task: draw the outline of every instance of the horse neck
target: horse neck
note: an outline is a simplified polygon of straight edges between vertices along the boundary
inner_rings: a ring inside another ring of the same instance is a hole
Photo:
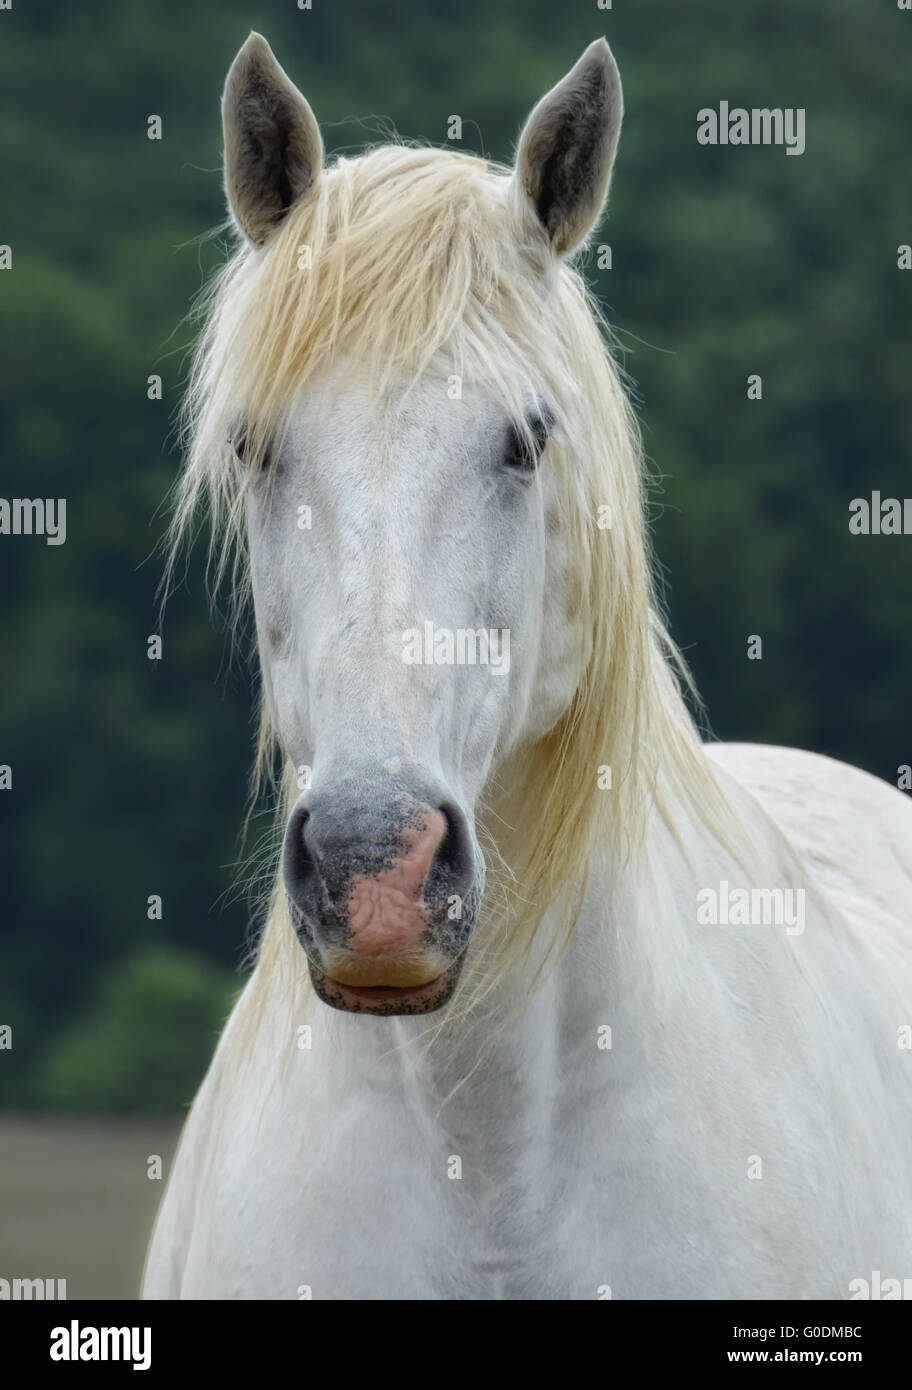
[[[648,1077],[648,1062],[637,1038],[658,1038],[672,1025],[693,1034],[692,1020],[703,1012],[717,1038],[729,1038],[733,1049],[739,1047],[737,1014],[731,1008],[732,991],[763,1000],[763,1006],[781,1017],[783,1037],[789,1032],[790,1002],[801,959],[784,927],[701,926],[697,916],[700,891],[730,879],[732,886],[781,888],[806,886],[808,880],[785,836],[753,798],[733,784],[725,789],[731,797],[733,820],[758,849],[752,869],[742,871],[706,830],[694,808],[681,799],[671,807],[671,823],[654,812],[641,855],[615,860],[608,851],[592,868],[582,908],[566,949],[546,967],[541,983],[526,997],[534,971],[560,926],[553,908],[540,921],[531,960],[517,976],[492,990],[486,1010],[445,1031],[437,1043],[426,1046],[427,1020],[395,1019],[389,1055],[396,1057],[404,1090],[422,1113],[469,1144],[486,1112],[497,1122],[486,1131],[489,1138],[509,1135],[512,1145],[523,1128],[538,1131],[558,1121],[574,1076],[598,1067],[608,1051],[616,1054],[601,1070],[604,1100]],[[837,953],[843,937],[833,906],[818,898],[811,909],[835,931],[819,949],[825,958]],[[352,1036],[356,1067],[363,1061],[364,1045]],[[626,1057],[617,1058],[615,1042],[626,1050]]]
[[[400,1018],[387,1030],[376,1028],[386,1041],[386,1055],[380,1059],[374,1081],[389,1083],[423,1125],[446,1136],[451,1152],[466,1161],[482,1160],[490,1177],[514,1164],[517,1147],[532,1152],[543,1135],[554,1129],[566,1095],[568,1060],[598,1054],[599,1027],[616,1012],[611,1001],[611,931],[597,913],[584,909],[568,947],[530,992],[538,952],[509,980],[495,987],[476,1012],[444,1028],[436,1039],[428,1020]],[[356,1036],[357,1020],[348,1020],[353,1069],[363,1069],[365,1042]],[[545,914],[537,941],[544,949],[558,924]],[[594,953],[600,956],[598,971],[591,969]]]
[[[648,950],[638,945],[653,934],[657,896],[645,891],[641,865],[622,868],[608,855],[592,866],[582,906],[567,944],[561,950],[563,915],[555,905],[543,914],[528,954],[508,977],[494,985],[477,1008],[444,1021],[438,1035],[435,1019],[364,1020],[340,1017],[338,1035],[349,1079],[376,1092],[386,1086],[429,1126],[452,1137],[454,1153],[465,1154],[483,1145],[485,1163],[496,1169],[499,1152],[507,1163],[528,1134],[529,1145],[561,1123],[573,1095],[572,1076],[586,1076],[588,1062],[598,1067],[618,1030],[629,1037],[651,967]],[[606,1101],[610,1106],[611,1070],[603,1069]],[[614,1070],[621,1086],[630,1082],[624,1067]]]

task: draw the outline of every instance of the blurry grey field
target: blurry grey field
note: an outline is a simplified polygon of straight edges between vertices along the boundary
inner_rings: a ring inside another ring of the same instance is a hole
[[[98,1117],[67,1118],[34,1116],[4,1116],[0,1122],[0,1278],[66,1279],[68,1299],[137,1299],[146,1245],[178,1136],[181,1117],[126,1119]],[[161,1155],[163,1180],[150,1180],[147,1175],[149,1155]]]

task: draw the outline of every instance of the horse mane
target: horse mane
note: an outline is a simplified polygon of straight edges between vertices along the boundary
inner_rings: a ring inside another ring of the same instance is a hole
[[[575,564],[574,595],[586,636],[577,695],[558,725],[532,745],[515,750],[496,768],[480,807],[480,829],[490,868],[468,993],[461,986],[446,1015],[459,1014],[464,998],[485,996],[529,950],[546,907],[557,905],[563,924],[554,946],[568,941],[595,855],[635,863],[643,851],[649,819],[656,812],[674,828],[675,809],[685,805],[710,835],[737,857],[739,822],[705,756],[680,690],[689,677],[657,614],[644,512],[644,468],[638,429],[613,357],[610,330],[577,269],[552,263],[550,251],[523,216],[510,170],[464,153],[386,144],[354,159],[340,158],[324,171],[316,193],[292,208],[264,249],[243,245],[231,256],[200,305],[206,321],[195,354],[183,416],[189,453],[177,490],[168,569],[201,504],[212,514],[211,561],[241,606],[247,585],[244,525],[246,487],[269,443],[284,431],[295,396],[317,374],[347,363],[368,366],[378,402],[388,388],[433,370],[481,382],[521,424],[530,389],[553,406],[558,424],[545,456],[556,477]],[[259,975],[305,975],[277,877],[258,955]],[[275,743],[264,706],[258,764],[269,767]],[[288,768],[280,812],[287,811],[297,792]],[[230,441],[241,427],[247,443],[242,463]],[[603,767],[611,767],[611,789],[598,785]],[[608,507],[611,526],[599,528]]]

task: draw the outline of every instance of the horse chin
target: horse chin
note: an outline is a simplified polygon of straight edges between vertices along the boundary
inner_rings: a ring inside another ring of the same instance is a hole
[[[412,986],[382,985],[367,986],[346,984],[334,979],[308,959],[309,972],[315,991],[322,1002],[335,1009],[346,1012],[384,1016],[425,1014],[436,1011],[450,1001],[458,980],[462,962],[460,958],[444,972],[427,982]]]

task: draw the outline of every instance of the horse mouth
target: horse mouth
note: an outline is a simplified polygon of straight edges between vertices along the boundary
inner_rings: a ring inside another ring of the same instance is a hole
[[[318,997],[330,1007],[346,1012],[379,1015],[411,1015],[428,1013],[438,1009],[448,1002],[455,988],[459,972],[458,963],[433,979],[422,984],[406,986],[388,985],[349,985],[336,980],[309,961],[310,976]]]

